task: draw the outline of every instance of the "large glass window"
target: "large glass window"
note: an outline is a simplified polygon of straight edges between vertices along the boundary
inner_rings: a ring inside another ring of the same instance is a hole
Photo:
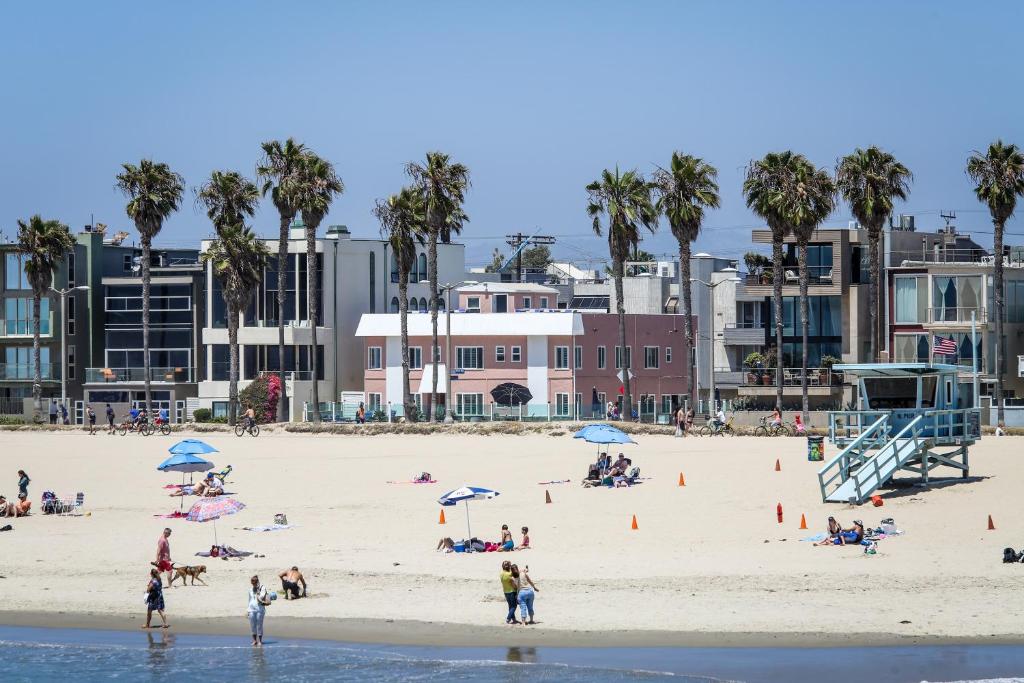
[[[24,268],[24,263],[28,260],[26,255],[16,252],[7,252],[5,260],[5,287],[7,290],[28,289],[32,289]]]
[[[1024,280],[1004,280],[1005,294],[1005,303],[1006,321],[1013,323],[1020,323],[1024,322]],[[993,318],[995,313],[994,309],[991,313]]]
[[[457,347],[456,352],[456,368],[461,369],[483,369],[483,347]]]
[[[980,276],[934,276],[933,280],[932,303],[932,311],[931,320],[938,322],[960,322],[969,321],[972,312],[978,312],[982,303]]]
[[[483,393],[461,393],[457,395],[457,411],[460,416],[479,416],[483,414]]]
[[[18,379],[22,380],[33,379],[35,367],[33,356],[33,348],[29,346],[23,347],[9,347],[4,348],[4,359],[5,363],[2,378],[7,379]],[[41,378],[48,379],[59,376],[51,365],[50,360],[50,348],[43,345],[40,349],[40,362]]]
[[[921,278],[900,276],[894,279],[895,287],[895,323],[927,323],[926,306],[926,288],[921,286]]]
[[[884,409],[915,408],[917,400],[917,377],[873,377],[863,379],[868,401],[869,409]]]
[[[660,348],[656,346],[646,346],[644,349],[644,365],[645,369],[659,369],[660,353]]]
[[[893,360],[898,363],[923,363],[928,362],[929,358],[928,334],[898,334],[894,336],[894,356]]]
[[[4,301],[5,315],[5,334],[10,335],[30,335],[34,333],[33,318],[33,298],[9,298]],[[40,302],[40,335],[50,335],[50,320],[49,299],[44,297]]]

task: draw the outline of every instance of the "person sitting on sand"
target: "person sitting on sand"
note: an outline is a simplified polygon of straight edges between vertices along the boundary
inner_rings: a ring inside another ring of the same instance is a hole
[[[442,537],[437,544],[436,551],[441,551],[442,549],[446,552],[454,552],[454,546],[455,544],[452,538],[448,537]]]
[[[624,476],[630,463],[628,459],[625,458],[624,454],[620,452],[618,458],[610,467],[608,472],[609,476]]]
[[[205,482],[205,492],[201,494],[195,494],[197,495],[201,495],[205,497],[216,497],[224,494],[223,486],[215,479],[214,474],[211,472],[207,474]]]
[[[305,580],[302,574],[295,565],[290,568],[280,573],[279,576],[282,582],[282,590],[286,600],[293,599],[297,599],[301,597],[306,597],[307,587]],[[302,590],[300,595],[299,588],[300,583]]]
[[[18,503],[13,504],[14,510],[14,516],[17,517],[27,516],[31,507],[31,502],[27,499],[27,495],[23,493],[18,493]]]
[[[837,539],[842,531],[842,525],[832,516],[828,516],[828,536],[816,545],[833,545],[836,538]]]
[[[521,530],[523,537],[522,541],[519,547],[519,551],[520,550],[530,549],[530,539],[528,533],[528,527],[524,526]]]
[[[853,526],[848,529],[842,529],[833,542],[836,545],[859,545],[864,537],[864,528],[861,520],[854,520]]]
[[[11,517],[15,516],[14,509],[14,504],[8,502],[5,496],[0,495],[0,517]]]
[[[508,528],[508,524],[503,524],[501,528],[501,538],[499,552],[506,552],[514,550],[514,544],[511,533]]]

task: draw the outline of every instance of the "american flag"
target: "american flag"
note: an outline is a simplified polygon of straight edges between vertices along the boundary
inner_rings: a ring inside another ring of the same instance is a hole
[[[946,338],[936,335],[934,338],[933,353],[935,355],[957,355],[958,350],[956,342],[954,341],[952,337]]]

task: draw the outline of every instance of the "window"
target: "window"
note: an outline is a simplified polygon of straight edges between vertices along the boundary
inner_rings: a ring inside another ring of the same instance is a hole
[[[68,345],[67,350],[67,365],[68,379],[75,380],[75,345]]]
[[[414,313],[417,311],[418,307],[417,298],[413,297],[409,299],[408,306],[408,311]]]
[[[606,346],[597,346],[597,369],[606,369]]]
[[[366,394],[366,406],[367,412],[371,414],[381,410],[382,400],[382,393],[371,392]]]
[[[390,308],[391,313],[400,313],[400,305],[398,297],[393,297],[391,301]]]
[[[645,369],[658,369],[660,360],[660,348],[656,346],[644,346],[644,365]]]
[[[33,358],[33,350],[32,346],[20,347],[9,346],[4,348],[4,359],[5,363],[1,377],[5,379],[32,379],[34,375],[35,364]],[[42,346],[40,350],[40,367],[42,379],[49,379],[56,376],[50,363],[50,347]]]
[[[409,365],[410,369],[422,369],[422,347],[409,347]]]
[[[434,347],[433,361],[438,363],[442,362],[441,352],[440,345]]]
[[[418,257],[417,261],[418,265],[418,276],[415,281],[423,280],[428,278],[427,263],[426,253],[421,253]]]
[[[133,273],[134,259],[132,253],[127,253],[123,254],[122,261],[122,267],[123,273]]]
[[[511,346],[511,362],[516,363],[521,362],[521,346]]]
[[[895,321],[897,323],[919,323],[926,322],[926,289],[919,286],[919,278],[915,277],[894,277]]]
[[[33,318],[33,300],[29,298],[9,298],[4,301],[5,309],[5,334],[10,335],[30,335],[34,333]],[[49,299],[44,297],[40,302],[40,335],[50,335],[50,320]]]
[[[461,393],[457,395],[457,413],[461,416],[479,416],[483,414],[483,394],[479,393]]]
[[[75,335],[75,306],[76,298],[73,294],[67,298],[67,333],[70,337]]]
[[[528,296],[527,296],[523,298],[523,308],[526,309],[531,309],[532,307],[532,298]]]
[[[665,361],[668,365],[672,362],[672,347],[665,347]]]
[[[621,347],[617,346],[615,348],[615,369],[622,369]],[[627,345],[626,350],[626,365],[629,369],[632,367],[631,358],[631,347]]]
[[[583,350],[582,346],[575,346],[574,351],[574,369],[581,369],[583,365]]]
[[[367,368],[371,370],[378,370],[382,368],[382,347],[372,346],[374,347],[368,347],[368,361]]]
[[[27,275],[24,269],[24,264],[27,259],[24,255],[18,252],[7,252],[5,262],[5,288],[9,290],[21,289],[26,290],[31,288]]]
[[[569,393],[556,393],[555,415],[564,417],[569,415]]]
[[[540,308],[545,310],[549,308],[549,301],[548,297],[540,297]]]
[[[494,296],[492,304],[492,312],[497,313],[506,313],[508,310],[508,296],[505,294],[499,294]]]
[[[370,251],[369,256],[369,313],[375,313],[376,293],[376,278],[375,274],[376,268],[376,254]]]
[[[68,282],[69,286],[75,286],[75,255],[73,251],[72,251],[67,254],[68,274]]]
[[[392,252],[390,261],[391,267],[391,283],[398,283],[400,278],[399,277],[399,271],[397,257],[393,250]]]
[[[555,369],[569,369],[569,346],[555,346]]]
[[[480,313],[480,299],[479,295],[474,297],[467,297],[467,312],[471,312]]]
[[[505,362],[505,346],[495,346],[495,362]]]
[[[456,368],[461,369],[483,369],[483,347],[457,347],[456,352]]]
[[[921,362],[925,363],[929,361],[929,347],[927,334],[896,334],[894,337],[893,361],[900,363],[912,363]]]
[[[982,301],[980,276],[935,276],[933,281],[931,321],[969,322],[972,311],[978,312]]]

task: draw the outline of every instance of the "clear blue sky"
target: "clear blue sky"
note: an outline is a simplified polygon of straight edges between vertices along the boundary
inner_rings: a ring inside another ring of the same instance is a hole
[[[960,230],[992,230],[962,171],[968,154],[998,137],[1024,145],[1024,80],[1019,43],[1024,7],[1021,2],[651,2],[343,2],[5,3],[2,10],[0,129],[6,138],[0,161],[0,227],[10,238],[17,219],[37,212],[80,229],[91,218],[127,230],[123,199],[113,185],[120,163],[148,157],[167,162],[195,187],[214,169],[235,169],[252,174],[262,140],[295,136],[335,163],[347,186],[326,222],[347,224],[357,236],[377,235],[372,202],[402,187],[404,163],[439,148],[471,167],[473,184],[466,207],[471,218],[465,234],[469,262],[483,263],[506,232],[536,230],[562,237],[554,253],[572,259],[606,256],[605,241],[590,235],[583,186],[614,164],[648,172],[677,149],[704,157],[719,168],[724,207],[710,214],[698,248],[732,256],[743,254],[756,220],[744,207],[740,191],[744,165],[768,151],[791,148],[828,167],[856,146],[878,144],[894,152],[916,175],[910,200],[902,210],[919,214],[919,229],[940,225],[939,209],[958,209]],[[166,224],[160,242],[182,246],[210,233],[189,192],[188,203]],[[259,233],[273,234],[277,216],[267,203],[254,220]],[[643,245],[656,254],[675,250],[665,229]],[[1016,218],[1008,230],[1024,234],[1024,219]],[[842,207],[833,222],[846,223],[848,210]]]

